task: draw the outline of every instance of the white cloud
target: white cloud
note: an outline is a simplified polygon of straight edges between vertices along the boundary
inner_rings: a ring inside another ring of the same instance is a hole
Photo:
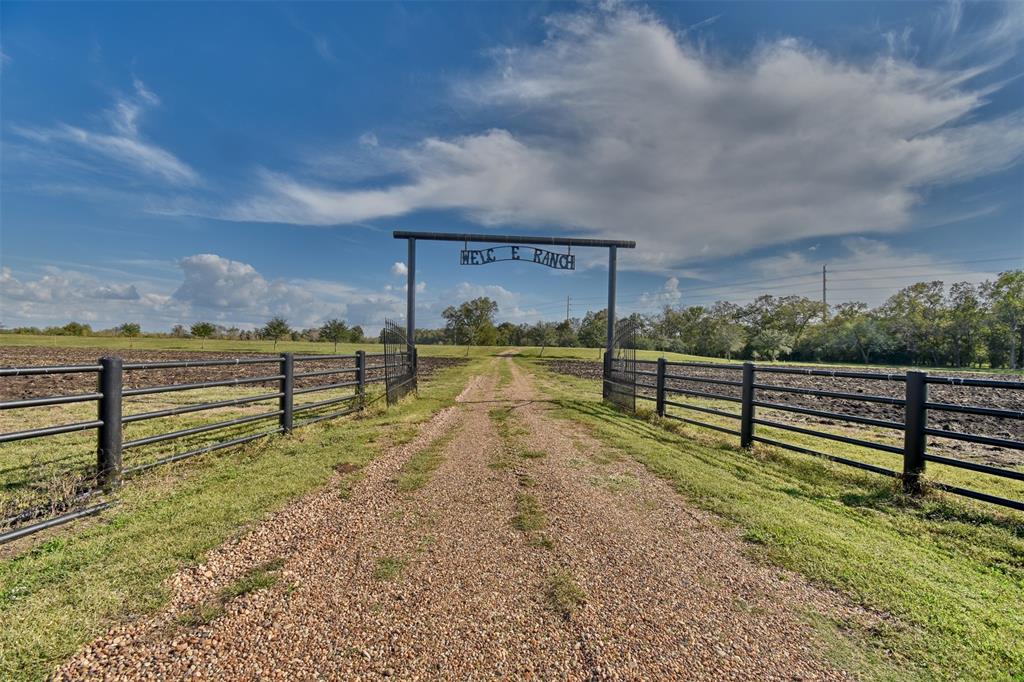
[[[429,138],[412,147],[387,151],[390,161],[399,158],[410,181],[369,189],[336,189],[280,174],[265,173],[259,194],[233,205],[224,217],[245,220],[334,225],[399,215],[426,209],[454,209],[485,225],[516,223],[638,239],[640,250],[628,260],[649,267],[667,267],[698,255],[724,255],[807,237],[895,231],[908,227],[925,188],[967,180],[1009,167],[1024,153],[1024,118],[1019,111],[981,122],[973,116],[986,102],[985,93],[964,86],[985,68],[926,67],[886,55],[865,64],[843,61],[790,38],[763,44],[743,62],[727,62],[697,49],[644,10],[621,8],[552,17],[549,38],[539,47],[505,50],[492,77],[462,85],[459,94],[491,117],[507,112],[520,129],[496,129],[450,138]],[[1005,19],[995,29],[1002,35],[1015,20]]]
[[[332,50],[330,43],[326,37],[321,35],[313,35],[313,43],[315,51],[326,61],[333,63],[337,63],[338,61]]]
[[[535,308],[524,305],[522,294],[509,290],[502,286],[494,284],[475,284],[467,282],[461,282],[452,289],[443,293],[441,300],[453,304],[481,297],[488,297],[497,303],[499,309],[497,319],[504,321],[521,322],[539,320],[542,316]]]
[[[76,270],[47,267],[36,277],[15,277],[10,268],[0,269],[0,315],[6,326],[62,324],[73,318],[106,327],[128,320],[140,321],[145,329],[167,329],[177,323],[185,324],[200,319],[247,328],[259,326],[272,315],[283,315],[295,327],[317,326],[330,317],[345,318],[351,324],[361,324],[370,331],[382,324],[385,317],[401,318],[405,309],[405,294],[367,290],[341,283],[312,279],[267,279],[251,265],[214,254],[196,254],[177,262],[180,279],[169,281],[164,277],[126,281],[123,273],[116,273],[116,280],[106,281]]]
[[[408,268],[404,262],[395,262],[392,266],[391,271],[393,275],[398,276],[407,276],[408,272]]]
[[[360,144],[370,147],[377,147],[379,143],[378,139],[375,133],[371,132],[368,132],[361,135],[359,139]]]
[[[143,139],[138,126],[140,118],[145,111],[160,104],[159,98],[136,78],[133,94],[117,96],[111,109],[104,112],[110,131],[95,131],[64,123],[48,128],[12,126],[13,131],[29,142],[51,148],[65,155],[72,155],[72,150],[113,161],[130,171],[140,171],[176,185],[192,185],[199,181],[199,175],[187,164],[168,151]],[[76,164],[82,160],[70,156],[67,163]]]
[[[99,300],[137,301],[141,298],[135,286],[130,284],[102,284],[94,278],[81,272],[50,267],[45,269],[43,276],[35,280],[22,282],[13,276],[10,268],[5,267],[0,272],[0,294],[8,301],[35,303],[68,303],[93,299]]]
[[[661,290],[656,292],[644,292],[640,298],[640,308],[660,308],[666,306],[675,306],[682,300],[682,292],[679,287],[679,281],[677,277],[673,276],[666,280]]]

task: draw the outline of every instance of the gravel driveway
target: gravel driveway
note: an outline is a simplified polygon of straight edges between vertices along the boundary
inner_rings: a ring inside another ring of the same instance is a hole
[[[413,442],[384,453],[361,472],[349,495],[339,491],[342,475],[325,490],[298,501],[238,541],[211,553],[206,563],[170,579],[171,603],[163,612],[116,629],[84,649],[58,673],[57,679],[378,679],[846,679],[817,656],[812,632],[795,613],[809,609],[838,618],[873,618],[793,575],[750,559],[736,535],[707,513],[691,509],[666,483],[569,422],[552,418],[533,379],[509,358],[495,358],[488,372],[473,378],[455,406],[438,412]],[[222,615],[204,624],[183,624],[181,618],[255,567],[277,558],[284,561],[277,584],[227,600]],[[424,487],[403,493],[396,484],[404,463],[431,446],[444,457]],[[544,529],[527,532],[515,520],[527,498],[534,501]],[[512,380],[499,389],[499,362],[511,365]]]

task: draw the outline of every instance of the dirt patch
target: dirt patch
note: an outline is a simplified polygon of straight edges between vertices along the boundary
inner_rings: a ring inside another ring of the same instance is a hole
[[[878,372],[879,380],[766,373],[759,374],[756,381],[763,384],[902,399],[905,394],[905,382],[886,377],[902,375],[902,371],[895,370],[890,374]],[[780,404],[903,423],[905,409],[900,406],[758,389],[757,399]],[[929,399],[934,402],[999,408],[1024,412],[1024,390],[934,384],[929,386]],[[928,425],[933,428],[1024,441],[1024,420],[978,415],[959,414],[931,409]],[[1009,449],[931,437],[931,444],[946,454],[998,466],[1012,466],[1024,463],[1024,452]],[[598,362],[579,360],[548,360],[545,365],[554,372],[587,379],[602,380],[602,365]],[[666,386],[736,398],[740,397],[740,387],[669,378]],[[717,380],[740,381],[738,370],[670,366],[668,373]],[[782,421],[800,425],[842,426],[841,421],[785,412]],[[1021,382],[1021,376],[943,371],[942,376],[981,378]],[[648,385],[638,391],[642,394],[654,396],[654,376],[640,376],[637,380]],[[637,362],[637,370],[655,372],[655,362]],[[671,398],[685,403],[685,395]],[[851,424],[854,430],[862,428]],[[738,413],[738,403],[733,410]]]
[[[125,362],[150,362],[180,360],[229,360],[251,358],[268,358],[270,354],[229,354],[196,351],[120,350],[97,348],[52,348],[37,346],[0,346],[0,367],[21,367],[67,365],[92,365],[102,356],[121,356]],[[166,384],[189,383],[276,375],[279,370],[277,363],[124,371],[124,388],[130,388]],[[0,378],[0,400],[90,392],[96,390],[97,377],[92,373],[14,377]],[[315,359],[296,362],[296,372],[306,372],[355,368],[354,359],[320,360]],[[424,378],[443,368],[464,364],[467,360],[459,358],[419,357],[419,378]],[[296,379],[296,389],[351,380],[353,375],[349,373]],[[367,371],[367,379],[383,377],[383,369],[378,368]],[[277,380],[246,385],[275,388]],[[383,364],[383,358],[368,358],[367,363],[370,367]]]

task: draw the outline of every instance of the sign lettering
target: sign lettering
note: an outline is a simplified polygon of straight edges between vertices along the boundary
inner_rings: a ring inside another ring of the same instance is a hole
[[[528,261],[555,269],[570,270],[575,270],[575,255],[568,253],[557,253],[534,247],[506,246],[501,246],[484,249],[465,249],[460,252],[460,265],[482,265],[502,261]]]

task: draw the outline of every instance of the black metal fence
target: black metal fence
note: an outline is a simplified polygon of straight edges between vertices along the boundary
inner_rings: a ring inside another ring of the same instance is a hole
[[[17,510],[0,520],[0,544],[110,508],[112,500],[89,505],[116,489],[125,479],[152,468],[292,430],[307,425],[347,415],[367,407],[367,385],[387,381],[388,404],[392,402],[390,379],[398,369],[415,384],[415,350],[403,349],[403,359],[360,351],[350,355],[294,355],[290,353],[270,357],[152,362],[124,362],[118,357],[104,357],[93,365],[0,368],[0,378],[70,375],[96,375],[97,391],[0,401],[0,411],[53,407],[92,402],[97,404],[97,419],[0,433],[0,445],[91,430],[97,431],[96,466],[77,479],[67,499],[58,505],[51,500],[40,506]],[[256,388],[272,386],[274,390],[236,398],[180,405],[156,410],[125,413],[126,398],[226,387]],[[271,408],[252,414],[126,440],[124,427],[145,421],[226,408],[261,406]],[[235,376],[220,379],[125,388],[125,376],[156,370],[194,370],[198,368],[217,368],[238,373],[252,365],[251,376]],[[171,454],[133,462],[132,453],[147,446],[252,425],[260,430]],[[9,463],[0,449],[0,470],[7,472],[32,467],[32,463]],[[306,399],[324,391],[336,394],[317,400]],[[327,368],[306,370],[314,362]]]
[[[407,340],[405,330],[391,320],[386,319],[382,332],[382,339],[385,347],[384,360],[386,393],[388,405],[397,403],[401,398],[417,388],[416,353],[415,347],[410,347]]]
[[[654,402],[658,416],[737,437],[742,447],[760,443],[823,458],[832,462],[899,479],[908,493],[920,493],[927,463],[935,463],[1005,479],[1024,481],[1024,471],[1017,468],[997,466],[937,454],[928,450],[929,437],[1023,451],[1024,441],[1013,438],[981,435],[958,429],[929,427],[929,413],[939,412],[1011,420],[1024,420],[1024,410],[936,401],[929,399],[929,386],[972,387],[1002,391],[1020,391],[1024,399],[1024,381],[937,376],[914,370],[898,374],[786,367],[773,365],[672,362],[662,358],[655,363],[641,363],[649,369],[636,369],[638,398]],[[870,449],[900,457],[901,468],[889,468],[824,452],[759,434],[758,426]],[[902,433],[902,445],[887,444],[848,435],[820,430],[759,416],[758,409],[814,417],[820,422],[859,425]],[[897,382],[903,385],[899,397],[787,385],[777,379],[781,374],[875,382]],[[821,403],[885,405],[889,412],[901,414],[901,419],[850,414],[823,408],[788,404],[778,396],[793,395],[808,396]],[[929,479],[927,486],[1024,512],[1024,502]],[[736,424],[734,428],[693,418],[708,414]],[[720,403],[738,404],[738,413],[721,408]],[[680,397],[692,400],[682,403]]]
[[[635,413],[637,392],[637,367],[636,352],[637,326],[634,318],[626,318],[616,322],[611,352],[606,352],[604,358],[603,385],[603,398],[621,409]]]

